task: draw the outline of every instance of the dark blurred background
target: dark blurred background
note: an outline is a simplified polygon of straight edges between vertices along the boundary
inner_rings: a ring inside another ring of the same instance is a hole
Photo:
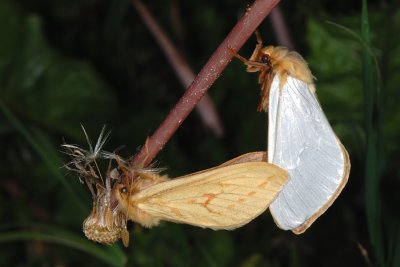
[[[84,125],[93,141],[105,124],[113,131],[105,149],[110,150],[123,146],[120,152],[124,157],[132,156],[162,121],[183,93],[182,86],[162,51],[128,0],[78,0],[0,0],[0,266],[243,266],[400,266],[399,187],[399,165],[400,83],[400,9],[396,1],[371,1],[367,2],[369,17],[361,13],[362,1],[282,1],[280,7],[295,49],[306,58],[315,77],[319,100],[336,133],[350,154],[352,167],[348,184],[332,207],[303,234],[299,235],[277,229],[268,211],[247,225],[234,231],[215,231],[168,223],[149,230],[130,224],[131,244],[126,250],[120,243],[110,246],[92,243],[85,238],[81,230],[83,221],[89,213],[91,202],[89,193],[75,175],[61,168],[68,159],[60,152],[63,141],[86,146],[80,124]],[[235,59],[209,91],[224,127],[224,136],[218,137],[204,125],[197,112],[192,113],[157,157],[158,166],[167,167],[169,176],[174,177],[214,166],[246,152],[262,150],[266,147],[266,114],[256,112],[260,90],[256,75],[246,73],[244,65]],[[212,53],[233,27],[249,3],[245,1],[188,1],[170,0],[146,2],[157,20],[196,73],[200,70]],[[268,17],[259,29],[266,44],[278,45],[279,33]],[[253,36],[239,52],[246,57],[250,55],[256,42]],[[345,30],[326,22],[331,21],[346,28]],[[365,32],[366,22],[371,26],[369,34]],[[364,21],[364,33],[360,29]],[[371,46],[365,39],[371,38]]]

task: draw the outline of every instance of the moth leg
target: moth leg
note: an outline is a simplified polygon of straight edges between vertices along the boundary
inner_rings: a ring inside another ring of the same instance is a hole
[[[125,228],[121,230],[121,237],[124,247],[128,247],[129,245],[129,233],[127,229]]]
[[[250,60],[252,59],[247,59],[240,55],[231,48],[228,48],[229,52],[235,57],[239,59],[241,61],[247,66],[247,72],[256,72],[265,67],[265,64],[260,62]],[[253,54],[255,53],[254,51]],[[257,47],[256,48],[257,50]],[[253,55],[252,56],[253,58]]]
[[[260,45],[262,47],[263,42],[262,39],[261,35],[257,29],[255,32],[255,33],[258,45]]]
[[[241,56],[231,48],[229,48],[230,53],[244,63],[247,67],[246,71],[249,72],[256,72],[266,67],[266,64],[261,62],[261,60],[262,52],[261,52],[263,45],[261,36],[257,30],[255,33],[257,40],[257,45],[249,59],[247,59],[242,56]]]
[[[229,47],[228,48],[229,52],[235,57],[237,58],[245,64],[247,65],[247,64],[249,60],[248,60],[244,57],[238,54],[233,48]]]
[[[249,59],[249,61],[255,62],[259,62],[260,60],[261,52],[261,48],[262,50],[263,44],[262,39],[260,34],[256,29],[255,33],[257,41],[257,43],[256,47],[251,56]]]
[[[262,81],[261,98],[257,111],[258,110],[259,112],[263,110],[266,111],[268,110],[269,100],[269,95],[271,83],[272,81],[270,73],[269,73],[265,70],[263,71],[266,73],[261,73],[260,76],[264,74],[265,77],[264,77]]]

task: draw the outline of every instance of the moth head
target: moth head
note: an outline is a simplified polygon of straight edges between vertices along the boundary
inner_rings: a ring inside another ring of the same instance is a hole
[[[258,44],[255,50],[249,60],[242,60],[247,66],[247,71],[250,72],[256,72],[260,71],[265,74],[267,74],[271,73],[274,65],[272,61],[271,55],[273,51],[270,47],[272,46],[270,46],[262,48],[260,48]]]
[[[271,46],[267,46],[263,48],[262,47],[260,54],[260,61],[269,65],[271,68],[275,66],[277,62],[278,62],[290,52],[287,48],[279,46],[277,47]]]
[[[130,197],[131,193],[128,187],[125,183],[116,183],[113,188],[113,196],[119,204],[121,209],[124,210],[126,210],[128,205],[129,195]]]
[[[262,53],[260,58],[260,62],[265,64],[271,69],[272,69],[272,65],[273,66],[270,58],[270,54],[268,53]]]

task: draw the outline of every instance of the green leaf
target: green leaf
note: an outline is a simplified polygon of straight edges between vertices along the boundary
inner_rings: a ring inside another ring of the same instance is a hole
[[[379,146],[381,137],[380,108],[380,101],[378,93],[378,86],[377,75],[374,71],[373,60],[368,49],[365,46],[362,51],[362,72],[364,92],[365,114],[365,123],[367,138],[367,150],[365,176],[365,196],[367,216],[368,226],[371,241],[376,257],[379,266],[384,266],[385,262],[382,221],[382,214],[380,189],[381,167],[382,159]],[[361,37],[366,45],[370,46],[370,31],[367,5],[366,0],[363,0],[361,19]]]
[[[35,137],[34,132],[28,130],[9,110],[3,103],[4,102],[0,101],[0,107],[3,113],[8,120],[15,128],[26,140],[32,148],[39,156],[53,175],[65,188],[71,195],[71,199],[76,202],[76,206],[80,208],[83,212],[88,213],[89,209],[84,205],[82,200],[78,198],[76,191],[74,191],[63,175],[61,173],[59,167],[62,166],[61,161],[59,156],[57,156],[52,146],[48,144],[44,145],[39,140],[39,138]],[[43,135],[40,140],[43,142]]]
[[[26,15],[17,12],[16,7],[3,0],[0,4],[0,21],[3,25],[0,29],[0,71],[0,96],[5,104],[17,114],[23,117],[69,135],[81,136],[78,122],[84,123],[86,127],[97,126],[111,120],[117,109],[116,100],[110,89],[101,79],[90,64],[63,56],[54,50],[48,43],[42,32],[42,23],[39,17],[35,15]]]

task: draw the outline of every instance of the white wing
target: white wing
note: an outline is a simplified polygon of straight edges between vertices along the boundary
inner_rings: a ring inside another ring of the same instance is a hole
[[[321,108],[315,95],[310,91],[308,84],[290,76],[289,75],[283,88],[279,89],[280,76],[276,74],[271,86],[269,100],[268,161],[277,165],[288,171],[289,175],[289,180],[282,191],[270,206],[271,214],[279,227],[286,230],[292,230],[296,233],[302,233],[330,206],[347,182],[350,164],[347,153],[334,133]]]
[[[287,180],[287,173],[277,166],[263,162],[248,162],[222,167],[218,167],[204,171],[157,184],[142,191],[133,196],[132,200],[140,210],[159,219],[215,229],[234,229],[249,222],[267,209],[270,203],[280,191]]]

